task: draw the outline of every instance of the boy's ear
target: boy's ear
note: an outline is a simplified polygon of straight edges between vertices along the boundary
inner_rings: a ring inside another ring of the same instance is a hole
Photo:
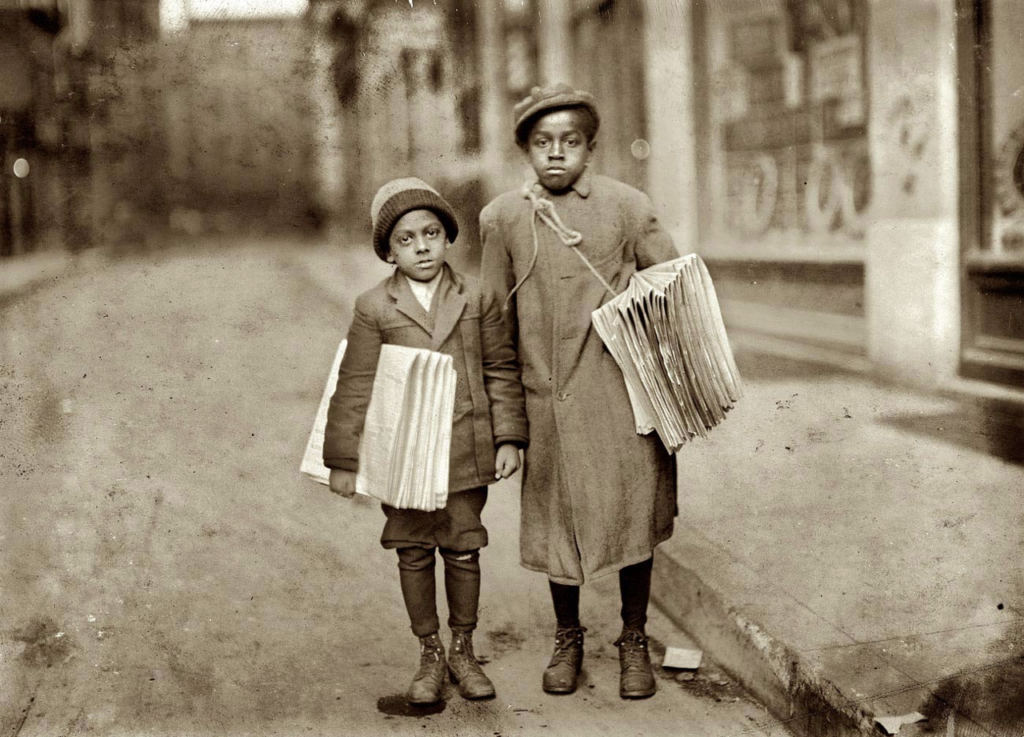
[[[597,144],[596,136],[591,138],[588,142],[587,146],[588,150],[592,152],[595,148]]]

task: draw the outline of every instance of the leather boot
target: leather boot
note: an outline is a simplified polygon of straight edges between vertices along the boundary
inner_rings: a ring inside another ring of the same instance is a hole
[[[584,651],[583,646],[585,628],[577,626],[568,628],[556,628],[555,648],[550,662],[543,675],[543,690],[548,693],[557,694],[568,694],[576,691],[578,676],[581,669]]]
[[[453,632],[451,645],[449,653],[448,668],[451,681],[458,685],[460,694],[464,699],[482,699],[495,697],[495,690],[493,684],[484,673],[473,652],[472,633],[463,633]]]
[[[437,633],[420,638],[421,654],[420,666],[411,684],[407,696],[410,704],[427,704],[434,703],[440,700],[446,666],[445,651]]]
[[[619,647],[620,669],[620,696],[625,699],[636,699],[650,697],[656,692],[656,683],[651,664],[648,645],[648,638],[641,630],[624,631],[615,644]]]

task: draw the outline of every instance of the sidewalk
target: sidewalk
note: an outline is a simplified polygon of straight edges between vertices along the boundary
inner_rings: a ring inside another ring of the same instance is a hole
[[[1020,566],[1024,531],[1024,429],[1019,408],[982,405],[978,401],[924,396],[873,383],[865,377],[740,351],[738,357],[748,393],[722,426],[680,453],[680,506],[675,537],[658,550],[656,596],[659,605],[741,680],[796,734],[819,736],[881,733],[874,718],[920,712],[928,721],[901,728],[900,734],[1024,735],[1024,567]]]

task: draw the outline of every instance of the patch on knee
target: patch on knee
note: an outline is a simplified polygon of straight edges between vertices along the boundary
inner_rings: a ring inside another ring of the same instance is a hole
[[[448,556],[453,560],[460,561],[468,561],[473,559],[473,553],[467,553],[452,556]]]

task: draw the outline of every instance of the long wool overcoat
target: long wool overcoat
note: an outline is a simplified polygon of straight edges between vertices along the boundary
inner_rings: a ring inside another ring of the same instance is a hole
[[[553,582],[579,586],[587,575],[599,576],[650,558],[654,547],[671,536],[676,508],[676,463],[656,434],[638,436],[622,373],[591,323],[591,313],[611,296],[571,249],[547,225],[537,222],[538,247],[533,267],[532,205],[520,191],[499,195],[480,215],[483,244],[482,276],[504,300],[522,278],[527,277],[508,303],[508,317],[522,368],[531,441],[525,457],[520,536],[522,566],[546,573]],[[622,291],[635,271],[677,257],[673,241],[657,220],[648,196],[621,182],[585,171],[572,189],[559,195],[545,191],[566,226],[583,234],[580,250],[617,293]]]

